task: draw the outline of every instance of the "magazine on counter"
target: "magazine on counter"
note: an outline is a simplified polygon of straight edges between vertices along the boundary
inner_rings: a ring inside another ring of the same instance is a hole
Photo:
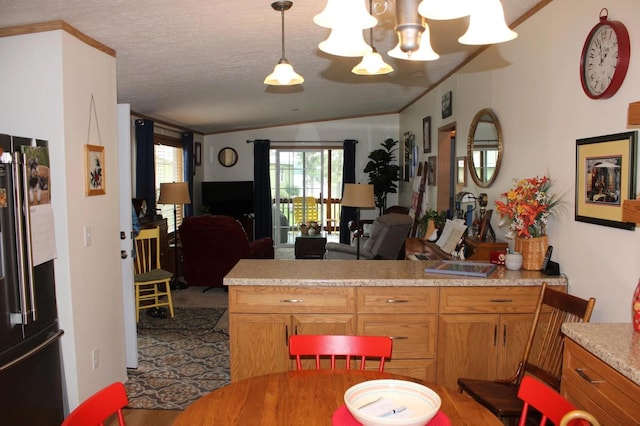
[[[442,261],[439,261],[433,265],[425,268],[425,272],[429,273],[457,275],[477,277],[487,277],[497,268],[496,264],[479,262],[459,261]]]

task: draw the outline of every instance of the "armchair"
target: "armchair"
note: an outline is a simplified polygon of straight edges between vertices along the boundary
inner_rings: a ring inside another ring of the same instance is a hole
[[[182,246],[184,269],[184,276],[188,285],[193,286],[223,287],[223,278],[235,265],[240,259],[253,258],[274,259],[273,239],[268,237],[249,242],[245,231],[239,221],[229,216],[197,216],[185,218],[179,230]]]
[[[409,215],[396,213],[390,213],[379,217],[374,220],[370,230],[370,234],[368,238],[363,238],[360,251],[360,258],[365,259],[382,259],[393,260],[397,259],[400,250],[413,225],[413,220]],[[326,246],[325,259],[343,259],[356,260],[356,248],[350,245],[330,242]]]

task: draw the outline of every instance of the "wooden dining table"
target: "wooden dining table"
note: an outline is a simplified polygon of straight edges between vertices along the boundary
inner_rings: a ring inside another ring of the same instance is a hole
[[[442,398],[441,410],[450,420],[453,426],[475,425],[482,426],[502,426],[501,422],[486,409],[467,395],[440,385],[421,381],[411,377],[374,371],[348,370],[305,370],[281,372],[258,376],[235,382],[213,391],[194,402],[179,415],[173,424],[175,426],[231,426],[235,425],[290,426],[296,425],[315,426],[332,426],[332,415],[345,403],[343,397],[346,390],[354,385],[365,381],[379,379],[395,379],[411,381],[425,385],[435,391]]]

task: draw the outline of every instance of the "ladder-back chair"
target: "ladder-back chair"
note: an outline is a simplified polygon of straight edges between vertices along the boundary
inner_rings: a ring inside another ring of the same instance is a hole
[[[518,418],[522,410],[522,401],[517,397],[518,388],[522,379],[525,374],[535,376],[554,388],[559,390],[561,373],[563,348],[563,336],[561,332],[561,324],[575,322],[589,322],[596,299],[585,300],[550,288],[543,282],[529,335],[522,358],[515,373],[509,379],[487,380],[468,378],[458,378],[459,392],[465,392],[494,413],[497,417],[514,420]]]
[[[313,221],[319,222],[318,207],[315,197],[294,197],[292,200],[293,204],[294,224],[296,225]]]
[[[116,382],[99,391],[80,404],[76,409],[71,412],[63,422],[61,426],[74,426],[103,425],[104,421],[111,417],[113,414],[117,413],[118,423],[121,426],[125,425],[122,409],[128,404],[128,400],[125,387],[122,382]]]
[[[315,369],[321,369],[321,359],[330,359],[330,369],[336,369],[336,359],[344,359],[346,369],[351,369],[351,361],[356,360],[360,362],[360,369],[364,370],[367,359],[379,359],[378,371],[383,373],[385,360],[391,358],[392,346],[392,338],[385,336],[326,335],[291,335],[289,341],[289,352],[291,356],[295,356],[297,369],[303,370],[302,361],[304,357],[315,358]]]
[[[161,268],[160,259],[160,248],[159,227],[154,228],[142,229],[135,239],[134,277],[136,308],[136,320],[139,321],[140,311],[144,309],[156,308],[164,306],[168,306],[172,319],[174,315],[170,284],[173,274]]]

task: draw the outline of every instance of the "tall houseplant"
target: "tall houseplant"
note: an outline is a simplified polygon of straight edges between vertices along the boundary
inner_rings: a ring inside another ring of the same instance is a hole
[[[376,201],[376,205],[379,209],[379,213],[381,216],[386,208],[387,196],[388,193],[397,193],[397,184],[399,177],[400,166],[396,164],[392,164],[395,160],[395,148],[398,142],[390,138],[381,143],[382,147],[371,152],[368,157],[370,160],[366,165],[364,172],[369,174],[369,183],[374,185],[374,194]]]

